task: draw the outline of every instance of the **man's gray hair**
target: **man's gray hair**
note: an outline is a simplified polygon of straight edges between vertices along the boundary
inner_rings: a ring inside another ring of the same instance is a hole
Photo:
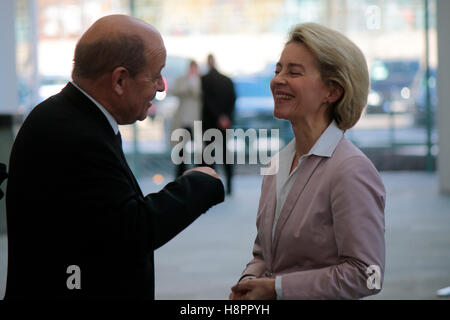
[[[118,34],[103,38],[91,43],[79,42],[75,48],[74,63],[72,74],[72,79],[83,78],[93,80],[108,72],[112,72],[115,68],[120,67],[126,68],[132,77],[136,76],[146,65],[146,55],[145,44],[141,37],[136,35]]]

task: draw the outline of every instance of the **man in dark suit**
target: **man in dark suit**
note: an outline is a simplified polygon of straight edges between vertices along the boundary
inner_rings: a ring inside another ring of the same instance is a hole
[[[205,131],[209,129],[218,129],[221,131],[223,144],[223,160],[226,176],[227,194],[231,194],[232,190],[233,163],[226,163],[226,155],[227,151],[226,146],[226,129],[230,129],[232,125],[232,119],[236,97],[234,86],[232,80],[218,71],[216,67],[214,56],[210,54],[207,58],[209,72],[201,78],[202,88],[202,97],[203,107],[202,112],[203,130]]]
[[[192,169],[157,193],[144,196],[125,159],[122,149],[118,124],[128,124],[145,119],[155,93],[165,89],[161,74],[167,56],[162,38],[156,29],[140,20],[121,15],[113,15],[102,18],[92,25],[80,39],[75,50],[73,80],[58,94],[46,100],[33,110],[23,124],[16,138],[11,155],[6,199],[9,257],[6,299],[25,298],[154,298],[154,250],[165,244],[211,207],[224,199],[223,186],[214,170],[205,167]]]

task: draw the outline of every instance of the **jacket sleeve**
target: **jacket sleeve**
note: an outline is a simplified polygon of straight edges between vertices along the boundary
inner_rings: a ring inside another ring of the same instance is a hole
[[[256,223],[258,231],[254,244],[252,254],[253,254],[253,258],[246,266],[240,277],[239,281],[248,276],[253,276],[258,278],[262,276],[266,269],[264,258],[263,250],[261,242],[260,226],[263,213],[262,210],[262,206],[263,202],[266,197],[264,193],[265,188],[264,184],[268,182],[264,176],[261,189],[261,194],[259,202],[258,214],[257,215]]]
[[[246,267],[242,273],[240,278],[239,281],[241,281],[244,277],[253,276],[258,278],[262,276],[263,275],[266,268],[265,269],[265,264],[262,252],[262,249],[260,245],[259,234],[258,234],[255,240],[255,242],[253,248],[253,258],[246,266]]]
[[[144,197],[134,189],[120,162],[115,159],[115,154],[102,149],[99,144],[90,144],[86,141],[85,146],[87,158],[82,159],[85,163],[80,172],[75,165],[71,179],[64,179],[69,183],[64,187],[70,190],[72,185],[83,185],[81,189],[77,190],[78,198],[72,210],[83,213],[80,219],[89,231],[87,237],[91,236],[95,239],[101,230],[106,243],[114,250],[126,250],[139,256],[158,248],[170,240],[211,207],[224,200],[224,187],[220,180],[200,172],[188,173],[169,183],[160,192],[148,194]]]
[[[224,201],[224,187],[220,180],[203,173],[197,172],[192,172],[182,176],[165,186],[160,192],[147,195],[145,198],[147,205],[152,213],[153,223],[153,243],[154,249],[158,248],[170,240],[183,230],[201,214],[206,212],[210,207]]]
[[[360,156],[356,156],[347,160],[336,172],[332,181],[330,194],[331,208],[336,242],[340,260],[339,264],[318,269],[290,273],[282,276],[283,295],[285,299],[356,299],[375,294],[381,290],[385,265],[385,242],[384,238],[385,226],[384,222],[385,192],[384,186],[378,173],[368,159]]]

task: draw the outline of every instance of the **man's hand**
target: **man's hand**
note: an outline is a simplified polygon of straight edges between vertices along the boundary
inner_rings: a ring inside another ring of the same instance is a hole
[[[209,175],[215,178],[219,179],[219,177],[215,170],[209,167],[206,166],[202,167],[196,167],[188,170],[183,173],[186,174],[190,172],[196,171],[204,173]]]
[[[277,296],[275,289],[275,279],[271,278],[261,278],[259,279],[247,279],[240,282],[231,288],[232,292],[230,295],[230,299],[243,300],[275,300]]]

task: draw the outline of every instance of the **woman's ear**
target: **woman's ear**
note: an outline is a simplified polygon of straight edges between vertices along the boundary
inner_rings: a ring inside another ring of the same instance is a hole
[[[344,91],[341,85],[333,81],[329,85],[330,90],[328,95],[327,97],[327,101],[330,103],[334,103],[339,100],[342,96],[344,92]]]
[[[111,79],[112,83],[112,88],[115,93],[120,96],[122,96],[125,90],[124,87],[126,82],[129,78],[130,77],[129,73],[127,69],[123,67],[116,67],[112,72],[112,77]]]

